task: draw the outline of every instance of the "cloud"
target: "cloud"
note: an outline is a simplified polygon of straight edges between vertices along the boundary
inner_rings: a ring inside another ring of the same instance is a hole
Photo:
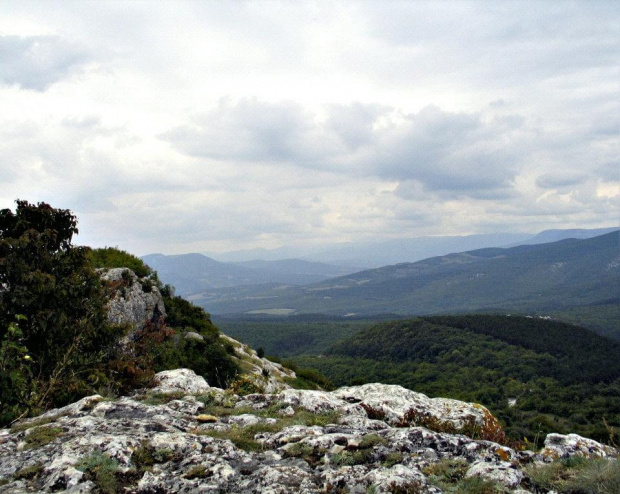
[[[87,62],[89,58],[86,51],[58,36],[47,35],[43,36],[30,36],[26,37],[10,35],[8,36],[0,36],[0,82],[11,85],[15,84],[23,88],[39,91],[43,91],[56,82],[66,77],[77,67]]]
[[[191,122],[161,135],[182,152],[194,156],[251,163],[280,163],[284,165],[326,170],[351,176],[369,176],[390,180],[409,181],[416,180],[429,190],[452,191],[469,194],[496,189],[509,189],[524,150],[517,150],[523,120],[515,115],[485,123],[480,114],[445,112],[435,106],[429,106],[414,114],[406,114],[396,109],[375,104],[327,105],[323,120],[296,104],[288,102],[268,103],[254,99],[235,102],[224,100],[213,110],[192,118]]]
[[[575,174],[568,172],[570,173],[562,173],[546,174],[539,176],[536,180],[536,185],[541,188],[552,189],[569,187],[583,184],[589,178],[584,174]]]
[[[138,253],[179,252],[354,240],[361,238],[451,234],[604,225],[617,221],[620,105],[617,96],[618,10],[613,2],[534,3],[526,9],[519,3],[466,1],[445,5],[432,2],[171,2],[80,2],[70,5],[6,0],[0,23],[0,121],[0,203],[11,208],[16,197],[72,208],[80,215],[81,241],[125,247]]]

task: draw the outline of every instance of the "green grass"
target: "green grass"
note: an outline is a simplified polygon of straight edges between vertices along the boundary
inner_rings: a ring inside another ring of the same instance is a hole
[[[38,462],[37,464],[22,468],[16,472],[13,476],[14,480],[29,480],[35,478],[43,472],[44,465]]]
[[[55,427],[45,427],[41,426],[35,428],[25,437],[26,449],[36,449],[50,443],[64,434],[63,428]]]
[[[528,477],[527,485],[537,492],[551,490],[568,494],[576,493],[583,494],[618,494],[620,490],[620,464],[618,459],[602,459],[594,458],[590,459],[583,457],[578,456],[560,460],[549,464],[537,465],[529,465],[525,470]]]
[[[246,451],[259,451],[263,449],[262,445],[254,439],[257,434],[267,432],[277,432],[287,427],[296,425],[315,426],[324,426],[331,423],[336,423],[339,417],[338,412],[314,413],[303,410],[297,410],[293,416],[287,417],[280,416],[277,411],[281,409],[281,405],[262,410],[255,410],[247,408],[232,409],[221,407],[211,409],[210,414],[224,416],[224,414],[235,415],[250,413],[265,418],[276,418],[276,423],[258,423],[243,427],[235,425],[225,430],[197,429],[193,433],[232,441],[237,447]]]
[[[443,493],[466,494],[502,494],[510,492],[506,488],[496,483],[480,477],[464,477],[469,468],[467,461],[458,457],[457,459],[447,459],[431,464],[422,471],[428,478],[429,483],[437,487],[441,488]]]

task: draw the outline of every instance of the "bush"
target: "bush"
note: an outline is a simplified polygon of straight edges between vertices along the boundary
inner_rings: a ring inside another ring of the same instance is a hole
[[[89,248],[72,246],[72,236],[78,233],[76,217],[69,210],[55,209],[45,203],[33,204],[18,200],[15,213],[8,209],[0,210],[0,332],[1,350],[0,377],[4,391],[7,378],[16,384],[15,391],[3,396],[0,406],[0,420],[5,423],[24,413],[35,413],[50,406],[60,406],[80,397],[92,389],[91,369],[107,357],[118,337],[113,328],[108,326],[104,307],[105,299],[99,278],[92,268],[88,258]],[[26,366],[18,359],[20,353],[32,363]],[[19,332],[14,325],[19,317]]]
[[[94,268],[129,268],[140,278],[150,278],[157,281],[157,276],[156,272],[137,257],[127,252],[116,248],[106,247],[91,250],[89,253],[89,258]]]

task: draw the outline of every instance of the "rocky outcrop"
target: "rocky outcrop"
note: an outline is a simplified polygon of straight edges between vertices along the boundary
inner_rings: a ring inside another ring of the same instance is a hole
[[[157,322],[159,318],[166,316],[164,302],[158,289],[150,280],[138,278],[134,272],[127,268],[99,269],[100,278],[109,286],[110,298],[108,305],[108,321],[115,324],[128,324],[133,325],[135,329],[140,329],[149,321]]]
[[[616,455],[616,451],[580,437],[551,435],[541,454],[516,450],[483,438],[487,410],[482,407],[453,400],[435,400],[400,387],[374,384],[350,387],[331,392],[286,389],[273,393],[241,396],[211,386],[191,371],[179,370],[157,374],[158,387],[111,401],[96,395],[15,425],[12,429],[0,431],[0,492],[118,492],[157,493],[162,492],[309,493],[345,492],[358,493],[418,492],[439,494],[434,475],[444,464],[459,465],[465,477],[480,477],[492,480],[509,492],[518,492],[527,482],[524,464],[551,461],[551,456],[594,455]],[[445,431],[456,428],[465,434]]]
[[[234,348],[234,356],[239,366],[242,373],[241,381],[253,387],[257,392],[266,393],[272,393],[291,388],[286,379],[295,379],[296,373],[280,364],[258,356],[256,351],[234,339],[221,333],[220,337]]]

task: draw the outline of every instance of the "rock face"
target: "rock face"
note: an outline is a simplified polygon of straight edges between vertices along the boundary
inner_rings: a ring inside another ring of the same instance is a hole
[[[551,435],[542,453],[518,452],[482,437],[487,411],[482,407],[453,400],[433,400],[400,387],[374,384],[344,388],[331,392],[285,389],[275,393],[241,396],[210,386],[193,372],[184,369],[157,374],[158,388],[110,401],[96,395],[15,425],[12,430],[0,430],[0,492],[119,492],[158,493],[170,492],[245,493],[409,492],[438,493],[442,491],[433,485],[431,472],[447,462],[459,461],[467,477],[481,477],[498,482],[506,491],[517,492],[524,483],[523,463],[550,461],[547,451],[551,447],[557,456],[617,454],[612,449],[578,436]],[[444,431],[463,428],[472,436]]]
[[[163,299],[157,287],[153,285],[147,280],[142,280],[137,277],[134,272],[127,268],[113,268],[99,271],[101,279],[111,287],[112,295],[108,305],[108,321],[117,324],[132,324],[137,329],[141,329],[147,321],[156,321],[161,317],[165,317],[166,315]]]

